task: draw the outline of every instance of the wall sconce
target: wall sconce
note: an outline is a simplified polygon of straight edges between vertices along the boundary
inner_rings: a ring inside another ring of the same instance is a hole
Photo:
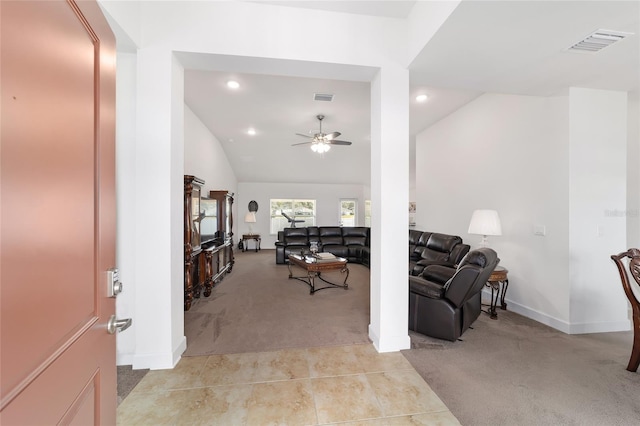
[[[469,227],[468,232],[470,234],[482,235],[482,239],[480,243],[480,247],[489,247],[487,235],[498,236],[502,235],[500,218],[497,211],[493,210],[474,210]]]

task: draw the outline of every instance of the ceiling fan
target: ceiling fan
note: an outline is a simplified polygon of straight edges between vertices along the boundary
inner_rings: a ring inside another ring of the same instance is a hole
[[[351,145],[352,142],[334,139],[342,134],[339,132],[333,132],[328,134],[322,133],[322,120],[326,117],[320,114],[315,117],[319,120],[319,132],[312,136],[300,133],[296,133],[296,135],[312,139],[310,141],[292,144],[292,146],[311,144],[311,148],[314,152],[323,153],[328,151],[331,147],[331,145]]]

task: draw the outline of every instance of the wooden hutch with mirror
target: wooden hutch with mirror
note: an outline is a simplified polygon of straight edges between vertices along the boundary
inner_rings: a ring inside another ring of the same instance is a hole
[[[190,310],[194,298],[199,298],[202,291],[205,297],[210,296],[213,286],[223,278],[226,273],[231,272],[234,263],[232,238],[233,234],[231,227],[233,223],[231,208],[234,196],[226,191],[211,191],[215,196],[206,197],[202,195],[203,180],[191,175],[184,175],[184,310]]]

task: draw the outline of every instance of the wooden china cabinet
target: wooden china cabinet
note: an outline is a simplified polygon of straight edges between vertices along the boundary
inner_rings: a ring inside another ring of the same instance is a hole
[[[203,180],[191,175],[184,175],[184,310],[190,310],[194,298],[199,298],[202,291],[205,297],[210,296],[213,286],[223,278],[225,274],[231,271],[234,262],[232,249],[233,245],[231,228],[233,219],[231,213],[231,208],[233,201],[233,194],[229,194],[225,191],[211,191],[216,196],[208,197],[202,197]]]
[[[201,268],[200,256],[202,252],[201,242],[200,223],[201,192],[204,181],[194,176],[184,175],[184,285],[184,310],[190,309],[193,298],[199,296],[201,287],[204,283],[201,277],[204,278],[204,274],[198,273]]]
[[[214,200],[217,206],[217,230],[216,239],[219,245],[224,246],[224,249],[220,252],[213,265],[218,267],[214,269],[214,274],[222,274],[226,272],[231,272],[234,264],[233,245],[233,219],[232,208],[234,200],[234,194],[226,190],[213,190],[209,192],[209,199]]]

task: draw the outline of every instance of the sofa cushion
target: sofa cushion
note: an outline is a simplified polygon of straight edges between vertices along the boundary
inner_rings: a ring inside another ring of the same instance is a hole
[[[349,248],[343,245],[338,244],[334,244],[324,245],[323,243],[322,251],[324,252],[328,252],[334,254],[335,256],[347,258],[349,255]]]
[[[323,247],[327,245],[343,245],[343,241],[342,236],[321,236],[320,240]]]
[[[308,241],[307,232],[306,228],[285,228],[283,231],[283,236],[284,242],[286,246],[304,246],[308,245]]]
[[[307,229],[305,228],[284,228],[282,232],[283,232],[283,236],[286,242],[290,237],[307,237]]]
[[[409,245],[413,245],[414,246],[418,244],[419,240],[423,233],[422,231],[413,230],[409,230]]]
[[[307,227],[307,233],[309,241],[310,242],[319,242],[319,229],[316,225],[311,227]]]
[[[348,257],[351,259],[357,259],[361,262],[362,256],[362,252],[363,246],[359,246],[358,245],[354,246],[348,246]]]
[[[321,238],[333,236],[337,236],[342,237],[342,228],[340,227],[319,227],[319,233]]]
[[[425,248],[421,254],[421,259],[423,259],[432,262],[439,262],[443,263],[447,261],[449,257],[449,252],[442,252]]]
[[[448,262],[450,255],[450,253],[457,244],[462,244],[462,239],[457,236],[433,233],[428,238],[425,249],[421,252],[421,258],[433,262]]]
[[[343,240],[344,245],[351,246],[365,246],[366,244],[366,237],[349,236],[345,236],[344,235]]]
[[[342,230],[342,235],[345,236],[353,236],[362,237],[366,238],[369,234],[369,228],[363,227],[343,227]]]
[[[458,236],[449,235],[434,233],[432,233],[427,242],[426,247],[432,250],[450,253],[456,244],[462,244],[462,239]]]
[[[422,232],[418,239],[417,244],[411,248],[413,244],[409,244],[410,248],[410,253],[409,255],[411,260],[416,261],[421,259],[422,253],[426,248],[427,243],[432,233],[430,232]]]
[[[430,238],[432,234],[431,232],[423,232],[418,241],[418,245],[421,246],[427,246],[428,241]]]
[[[308,240],[306,236],[304,237],[291,237],[287,238],[286,243],[287,246],[307,246],[308,244]]]

